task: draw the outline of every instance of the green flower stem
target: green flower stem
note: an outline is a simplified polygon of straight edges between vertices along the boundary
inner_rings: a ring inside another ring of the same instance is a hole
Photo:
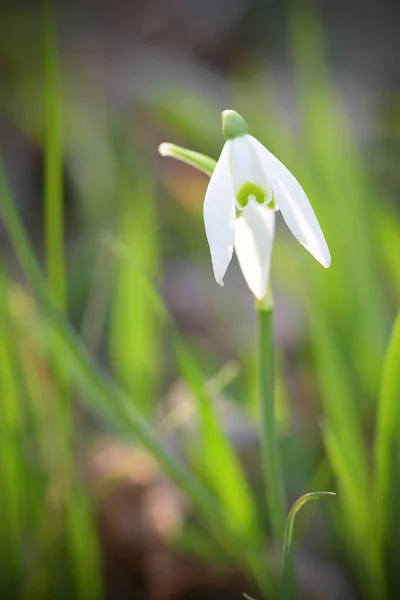
[[[285,504],[285,497],[275,425],[274,398],[274,363],[273,340],[273,306],[272,293],[269,289],[263,301],[257,301],[256,306],[258,317],[259,348],[258,353],[260,415],[261,437],[261,459],[267,503],[268,508],[273,540],[276,545],[281,547],[284,533],[286,511]]]

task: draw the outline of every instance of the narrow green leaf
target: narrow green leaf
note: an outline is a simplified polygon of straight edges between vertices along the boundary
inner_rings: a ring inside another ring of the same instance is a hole
[[[101,579],[101,561],[99,552],[98,535],[94,518],[94,508],[91,504],[88,493],[76,486],[71,492],[66,507],[66,529],[67,541],[74,580],[75,596],[76,600],[98,600],[102,598]]]
[[[353,555],[360,579],[360,582],[366,596],[373,598],[379,597],[383,600],[387,597],[386,586],[381,549],[376,536],[376,514],[374,510],[371,493],[363,493],[354,479],[352,471],[348,467],[348,455],[344,452],[341,442],[327,426],[324,431],[324,440],[329,461],[336,477],[339,496],[338,510],[345,537],[344,542],[349,552]]]
[[[219,498],[221,502],[223,518],[229,523],[229,527],[241,538],[260,542],[260,533],[257,529],[257,515],[253,497],[240,465],[236,454],[219,421],[212,398],[207,393],[206,382],[197,365],[191,356],[189,351],[175,333],[174,338],[174,344],[181,374],[196,399],[200,431],[200,445],[196,453],[201,459],[204,474]]]
[[[381,598],[385,597],[384,590],[385,586],[381,560],[377,545],[370,542],[375,530],[376,517],[373,507],[370,476],[368,470],[368,457],[361,427],[361,421],[354,404],[355,388],[348,375],[348,366],[343,360],[335,333],[329,325],[328,318],[316,301],[310,314],[312,322],[316,361],[325,421],[323,430],[324,442],[327,454],[340,494],[338,509],[346,534],[346,541],[349,550],[360,568],[360,580],[365,589],[381,590]]]
[[[398,477],[392,463],[395,458],[399,448],[400,408],[400,311],[395,321],[386,354],[382,375],[377,417],[375,448],[375,470],[376,514],[380,524],[379,532],[385,542],[390,535],[389,508],[392,485],[396,484],[391,477]]]
[[[300,509],[309,501],[322,499],[337,495],[333,492],[312,492],[304,495],[295,502],[289,512],[286,523],[283,546],[283,587],[284,597],[293,600],[295,592],[294,591],[294,583],[292,580],[293,575],[290,557],[294,525],[296,516]]]
[[[221,518],[225,519],[233,531],[238,535],[256,540],[260,533],[257,528],[257,515],[254,500],[236,455],[219,421],[206,380],[193,357],[178,332],[161,296],[146,276],[138,267],[133,260],[128,248],[123,244],[108,237],[107,242],[114,252],[122,258],[137,275],[146,287],[147,293],[147,302],[154,312],[162,315],[167,325],[169,333],[172,339],[181,375],[194,395],[199,418],[200,444],[196,453],[200,456],[203,466],[203,473],[221,501]]]
[[[292,506],[290,510],[289,514],[287,518],[284,539],[283,547],[284,557],[284,563],[286,563],[288,557],[290,552],[292,542],[294,525],[296,516],[299,511],[305,504],[311,500],[316,500],[323,499],[330,496],[334,496],[337,494],[334,492],[328,492],[325,491],[321,492],[311,492],[304,495],[299,498]]]
[[[55,27],[53,16],[53,0],[43,0],[44,65],[45,123],[45,223],[46,243],[46,263],[49,288],[56,302],[65,310],[66,304],[66,288],[64,250],[64,210],[63,187],[63,151],[61,105],[59,73]]]
[[[2,584],[4,593],[8,587],[15,595],[21,575],[20,564],[20,556],[24,526],[22,517],[27,478],[25,475],[26,469],[21,459],[22,423],[22,407],[20,401],[16,365],[15,349],[13,345],[12,323],[10,318],[7,280],[4,275],[1,266],[0,273],[0,411],[1,416],[0,425],[0,493],[2,501],[2,516],[0,524],[0,559],[4,578],[0,582],[0,593]]]
[[[335,324],[346,338],[346,359],[355,372],[363,375],[361,383],[369,393],[367,397],[373,398],[377,389],[385,341],[387,312],[386,301],[379,278],[380,269],[376,223],[378,208],[373,182],[362,162],[352,131],[350,120],[336,93],[326,59],[326,40],[319,12],[314,6],[302,7],[294,3],[289,11],[290,39],[293,49],[292,53],[299,75],[299,97],[301,114],[305,134],[302,152],[307,164],[304,169],[307,173],[304,184],[322,226],[332,254],[332,267],[327,278],[321,271],[318,277],[323,278],[319,292],[322,301],[333,317],[339,315]],[[362,402],[360,397],[360,409],[365,411],[366,401]],[[359,331],[363,331],[363,344],[359,338]]]
[[[386,267],[386,270],[389,276],[390,282],[396,293],[397,300],[400,302],[400,262],[398,258],[400,254],[400,220],[397,208],[386,204],[382,205],[379,202],[380,210],[377,215],[377,219],[376,223],[378,231],[379,241],[379,245],[381,249],[383,261]]]
[[[117,261],[115,283],[111,305],[110,342],[110,352],[113,371],[128,392],[136,406],[145,414],[150,414],[155,410],[161,368],[159,338],[161,325],[149,303],[146,283],[140,272],[142,270],[152,278],[157,279],[160,263],[156,200],[150,174],[136,160],[135,165],[136,172],[132,176],[125,165],[121,165],[121,211],[118,237],[128,253],[133,257],[138,268],[134,269],[126,260]]]

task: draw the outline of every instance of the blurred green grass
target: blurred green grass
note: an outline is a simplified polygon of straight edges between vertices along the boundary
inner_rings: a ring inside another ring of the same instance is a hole
[[[206,392],[206,383],[229,356],[220,356],[199,336],[178,334],[159,291],[167,272],[166,258],[183,258],[194,265],[208,261],[201,217],[203,179],[195,179],[196,190],[183,178],[168,186],[163,165],[156,163],[156,136],[165,131],[170,139],[217,158],[220,149],[219,112],[225,107],[212,100],[201,81],[190,90],[177,73],[175,81],[158,81],[153,95],[134,107],[138,115],[130,129],[123,126],[131,107],[122,114],[101,118],[88,100],[81,97],[61,67],[48,14],[45,53],[38,54],[37,79],[11,44],[4,47],[14,73],[13,95],[1,98],[5,116],[43,148],[46,157],[44,194],[47,284],[18,218],[17,204],[8,191],[6,172],[0,175],[0,208],[13,248],[26,277],[26,288],[22,292],[6,254],[3,258],[0,301],[0,407],[0,483],[3,511],[0,529],[1,597],[32,598],[99,598],[102,594],[102,572],[92,498],[80,464],[87,430],[76,414],[83,410],[99,418],[105,431],[112,431],[133,444],[140,443],[159,460],[167,475],[189,498],[212,540],[211,561],[215,552],[244,570],[265,597],[272,597],[278,574],[267,543],[269,528],[259,496],[251,488],[217,413],[218,399]],[[334,527],[327,525],[322,535],[324,558],[339,563],[357,598],[397,598],[400,588],[395,565],[400,556],[397,541],[399,454],[399,345],[398,324],[386,351],[400,293],[400,219],[371,176],[331,82],[324,57],[324,36],[314,12],[292,11],[288,28],[297,75],[299,134],[293,135],[273,102],[273,82],[261,68],[238,68],[228,76],[227,94],[232,106],[247,117],[252,132],[287,164],[306,188],[327,238],[333,258],[331,270],[325,272],[278,229],[272,271],[273,283],[300,306],[310,333],[297,351],[299,380],[310,380],[320,403],[306,427],[295,427],[301,414],[302,392],[290,386],[288,372],[279,377],[282,399],[289,398],[281,438],[287,482],[296,481],[297,496],[309,491],[322,472],[324,482],[338,493],[330,506]],[[194,396],[198,425],[197,434],[180,457],[171,452],[158,429],[157,411],[168,381],[178,377],[185,381]],[[254,423],[255,370],[252,352],[238,348],[246,377],[231,395]],[[77,199],[78,232],[69,246],[64,244],[63,165],[67,165]],[[192,542],[204,556],[203,534],[193,525]],[[76,332],[65,315],[67,291]],[[104,231],[115,241],[104,252]],[[92,354],[87,353],[77,332],[82,328],[85,341]],[[156,183],[164,174],[165,190]],[[321,434],[322,445],[312,443]],[[98,278],[91,275],[96,263]]]

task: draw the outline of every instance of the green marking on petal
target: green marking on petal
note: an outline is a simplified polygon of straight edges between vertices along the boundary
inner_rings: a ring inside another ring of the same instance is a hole
[[[235,209],[236,213],[236,219],[238,219],[243,216],[244,212],[244,210],[239,210],[236,205]]]
[[[237,202],[243,210],[247,205],[250,197],[253,196],[257,204],[263,205],[266,199],[266,192],[258,185],[252,182],[245,182],[240,189],[236,196]]]
[[[244,136],[248,133],[248,129],[246,121],[235,111],[231,110],[224,110],[221,115],[222,123],[222,128],[223,134],[226,140],[232,140],[238,137]]]
[[[267,207],[272,210],[276,211],[280,209],[279,208],[277,204],[275,199],[275,195],[273,193],[272,197],[271,202],[267,204]]]

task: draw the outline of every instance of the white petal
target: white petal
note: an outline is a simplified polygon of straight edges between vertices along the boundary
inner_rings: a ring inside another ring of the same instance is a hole
[[[272,188],[264,174],[260,160],[252,144],[248,141],[247,136],[241,136],[231,141],[231,170],[233,183],[235,194],[237,198],[242,188],[249,184],[253,184],[260,189],[260,193],[264,195],[264,201],[259,203],[264,205],[272,201]],[[243,210],[244,207],[237,203],[238,210]],[[248,194],[252,195],[250,189]]]
[[[233,251],[235,224],[235,204],[233,186],[230,171],[230,158],[231,142],[227,141],[224,146],[214,171],[207,188],[203,210],[206,234],[209,244],[215,279],[221,285],[223,285],[223,278],[225,274],[232,257]]]
[[[250,201],[242,215],[236,220],[235,243],[235,248],[240,266],[246,281],[250,289],[257,298],[261,300],[265,296],[269,278],[271,258],[275,225],[275,212],[265,206],[259,206]]]
[[[266,175],[272,186],[276,201],[287,225],[298,240],[325,268],[329,267],[331,263],[331,256],[322,231],[308,198],[298,182],[288,169],[256,139],[248,134],[247,139],[251,142],[259,157]]]

